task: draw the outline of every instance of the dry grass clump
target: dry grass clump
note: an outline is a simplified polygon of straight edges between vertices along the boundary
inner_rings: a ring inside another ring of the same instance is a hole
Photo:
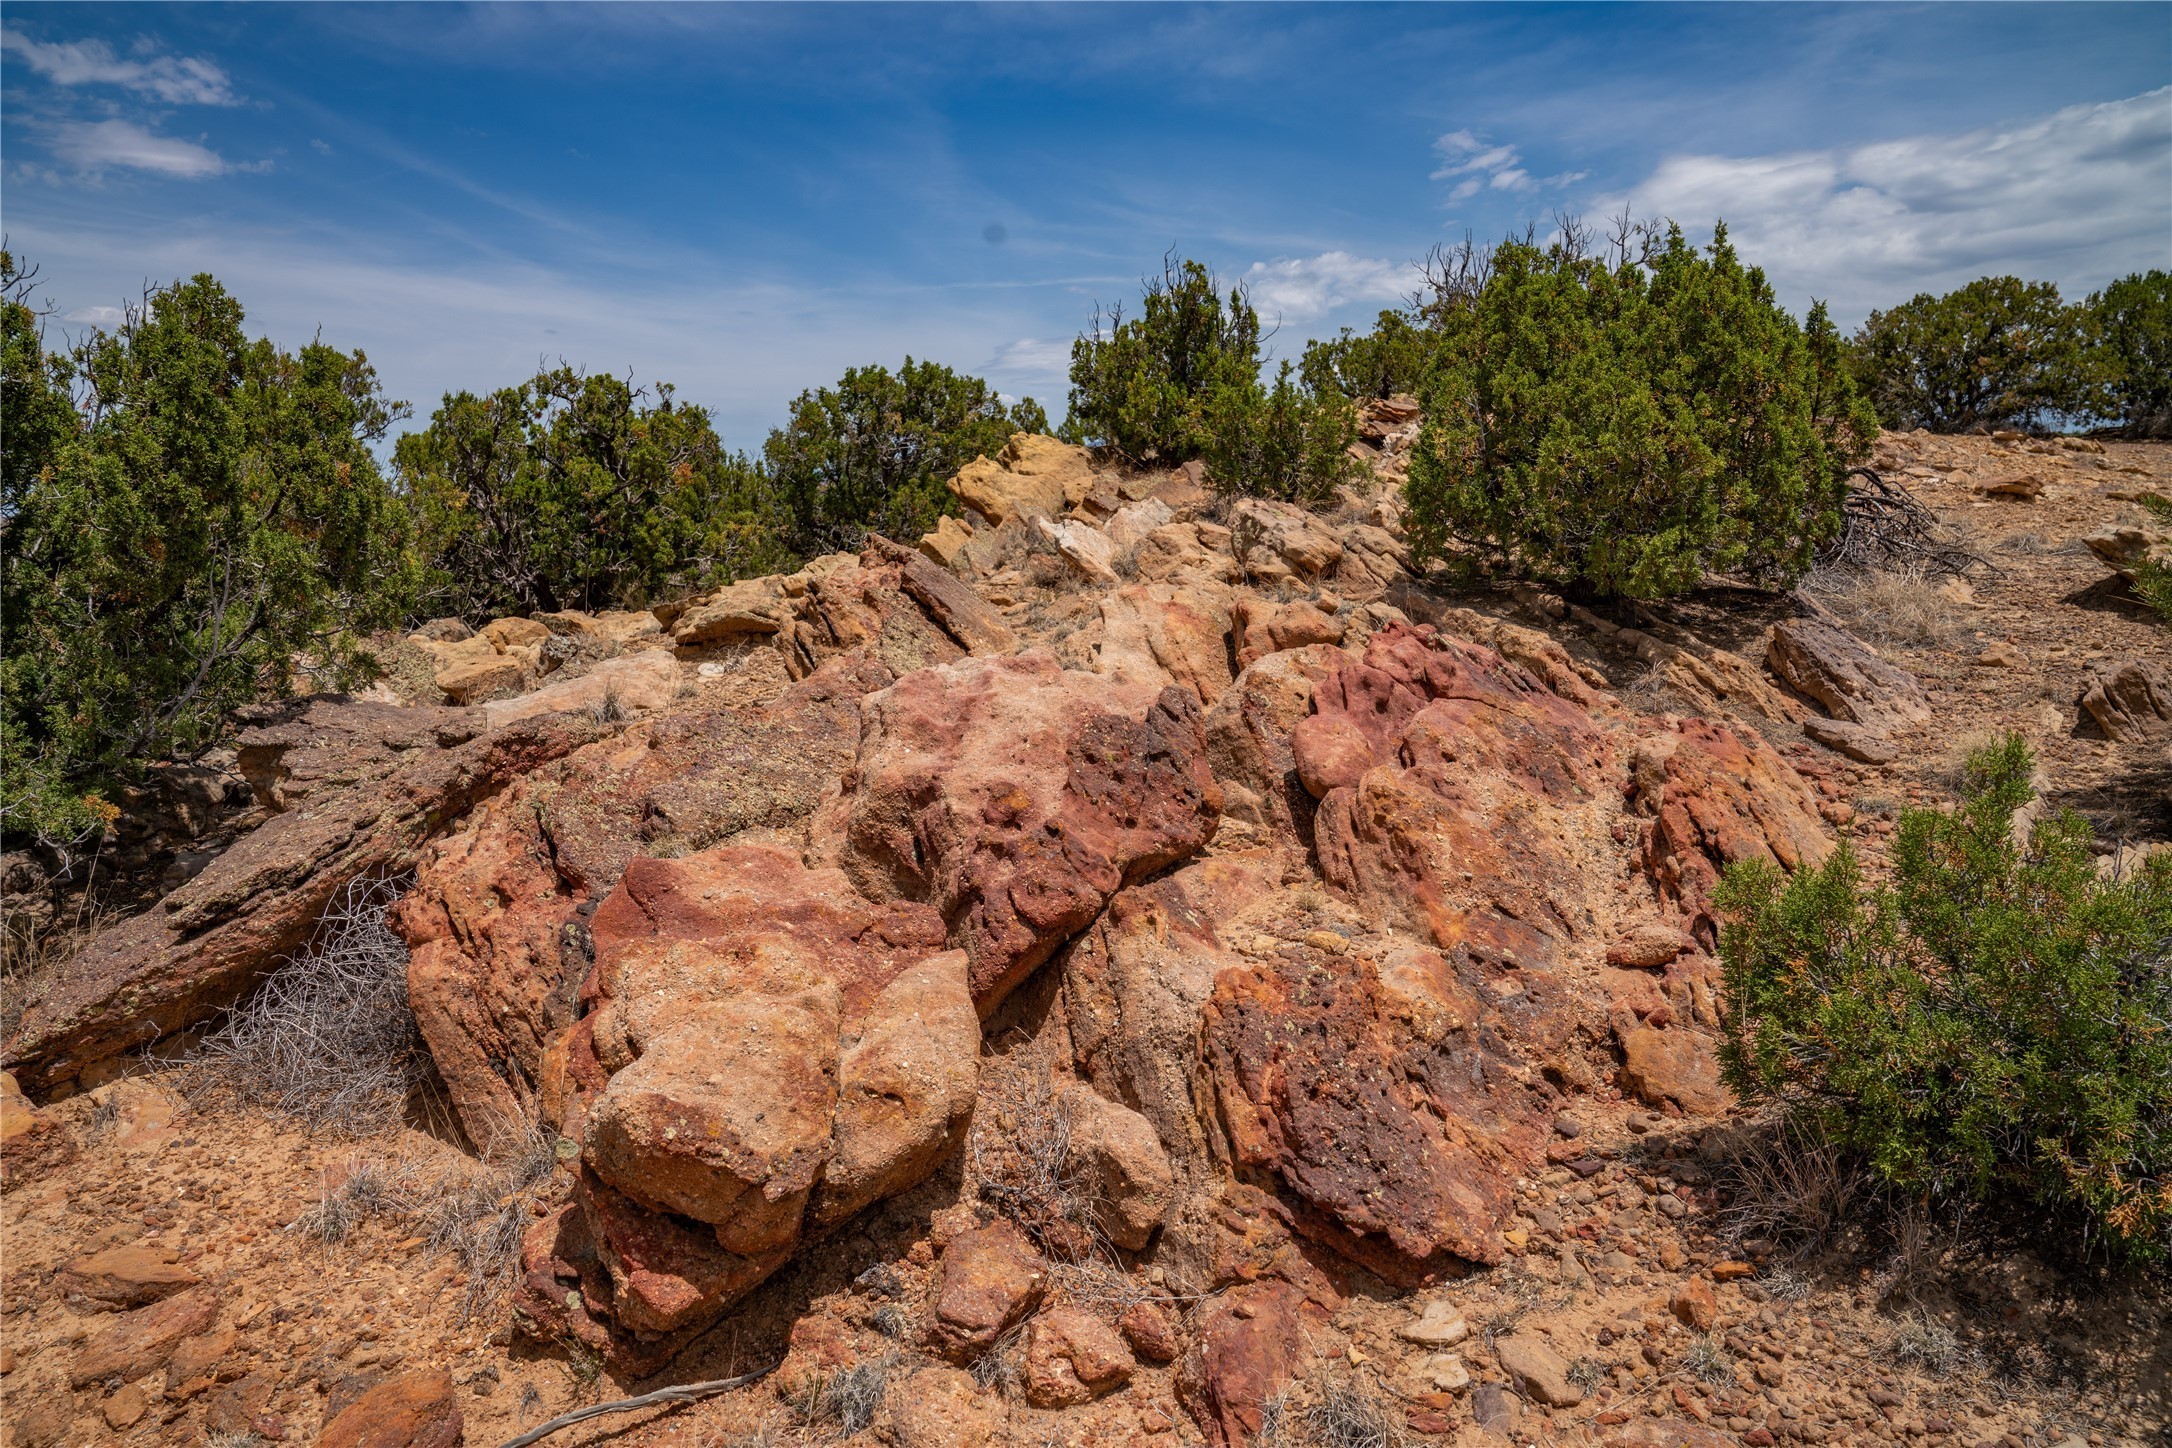
[[[1853,633],[1879,647],[1936,648],[1952,646],[1964,633],[1954,598],[1941,591],[1941,579],[1925,572],[1851,568],[1816,571],[1803,587],[1840,618]]]
[[[345,1242],[367,1223],[380,1220],[423,1239],[428,1251],[451,1255],[465,1275],[459,1320],[468,1322],[492,1308],[517,1280],[520,1242],[539,1190],[547,1183],[557,1159],[557,1138],[533,1126],[506,1133],[480,1160],[461,1159],[452,1169],[431,1169],[416,1161],[393,1162],[358,1158],[347,1164],[343,1177],[291,1228],[329,1246]]]
[[[843,1437],[850,1437],[867,1429],[873,1422],[893,1377],[900,1371],[900,1358],[893,1352],[835,1370],[824,1377],[810,1379],[801,1391],[795,1406],[803,1422],[810,1426],[833,1425]]]
[[[1733,1383],[1735,1376],[1733,1360],[1722,1344],[1712,1334],[1702,1334],[1691,1344],[1682,1361],[1683,1369],[1702,1382],[1713,1387],[1725,1387]]]
[[[1904,1365],[1919,1368],[1934,1377],[1943,1378],[1968,1363],[1972,1356],[1970,1351],[1950,1329],[1918,1314],[1901,1323],[1893,1332],[1888,1349],[1894,1359]]]
[[[428,1059],[407,998],[408,952],[386,917],[405,880],[365,877],[351,882],[324,913],[316,943],[274,972],[253,995],[235,1007],[187,1065],[185,1087],[194,1097],[230,1097],[300,1123],[306,1130],[364,1136],[396,1123],[410,1091],[427,1077]]]
[[[348,1239],[359,1227],[370,1220],[399,1214],[414,1194],[414,1186],[401,1169],[381,1161],[359,1159],[351,1163],[342,1181],[326,1192],[318,1203],[293,1224],[294,1228],[327,1245],[335,1245]]]
[[[532,1218],[532,1194],[549,1179],[557,1160],[557,1137],[528,1123],[493,1142],[481,1161],[465,1163],[456,1177],[438,1180],[410,1214],[431,1251],[450,1253],[466,1275],[460,1319],[467,1322],[487,1310],[509,1292],[518,1277],[520,1240]]]
[[[969,1168],[981,1199],[1018,1224],[1056,1262],[1075,1263],[1094,1257],[1101,1245],[1095,1222],[1095,1202],[1084,1165],[1071,1148],[1074,1125],[1069,1104],[1059,1091],[1053,1066],[1040,1051],[1016,1053],[997,1070],[985,1074],[968,1148]]]
[[[1318,1448],[1394,1448],[1401,1440],[1394,1416],[1368,1382],[1353,1378],[1324,1379],[1316,1389],[1313,1403],[1298,1417],[1306,1433],[1306,1441]]]

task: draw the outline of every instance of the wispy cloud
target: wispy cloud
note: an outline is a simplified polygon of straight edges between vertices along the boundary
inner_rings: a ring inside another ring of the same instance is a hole
[[[2013,271],[2022,257],[2033,274],[2081,290],[2138,267],[2163,266],[2172,258],[2172,86],[2120,101],[2071,107],[2023,124],[1755,157],[1701,155],[1669,157],[1626,195],[1601,200],[1592,209],[1608,215],[1624,204],[1640,214],[1672,217],[1691,229],[1723,218],[1742,253],[1763,265],[1792,302],[1824,297],[1842,318],[1855,318],[1921,289],[1943,290],[1986,272]]]
[[[1055,340],[1025,338],[1005,343],[979,370],[1041,385],[1044,395],[1051,386],[1059,391],[1067,383],[1072,343],[1069,339]]]
[[[1484,189],[1517,192],[1535,190],[1538,184],[1522,166],[1519,152],[1512,146],[1489,143],[1468,129],[1460,129],[1439,136],[1433,145],[1442,162],[1430,177],[1435,180],[1460,178],[1450,192],[1450,200],[1464,200]]]
[[[50,148],[59,160],[83,172],[95,174],[114,168],[129,168],[184,179],[199,179],[219,175],[234,168],[209,147],[188,139],[159,135],[135,123],[118,118],[94,122],[70,121],[55,125]]]
[[[1313,257],[1256,262],[1243,274],[1256,308],[1273,317],[1292,322],[1309,321],[1347,303],[1392,300],[1408,289],[1407,267],[1384,259],[1368,258],[1337,250]]]
[[[233,106],[241,103],[224,69],[208,59],[148,53],[124,59],[102,40],[42,43],[13,28],[0,29],[0,53],[16,54],[38,74],[60,86],[111,85],[170,104]]]

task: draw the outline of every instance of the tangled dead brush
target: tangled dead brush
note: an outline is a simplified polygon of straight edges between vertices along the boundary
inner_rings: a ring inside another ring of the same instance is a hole
[[[388,922],[387,914],[406,882],[402,878],[364,878],[353,880],[325,911],[315,944],[276,970],[255,993],[234,1008],[186,1065],[185,1088],[194,1099],[227,1098],[257,1106],[316,1131],[361,1137],[397,1121],[410,1091],[428,1077],[428,1058],[407,997],[408,950]]]
[[[1074,1264],[1109,1255],[1096,1226],[1096,1203],[1085,1162],[1073,1149],[1074,1120],[1051,1063],[1038,1050],[1018,1053],[983,1079],[980,1102],[968,1147],[969,1170],[982,1200],[1019,1224],[1054,1261]]]

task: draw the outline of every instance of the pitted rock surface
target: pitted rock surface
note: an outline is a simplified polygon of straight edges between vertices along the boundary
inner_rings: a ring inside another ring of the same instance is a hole
[[[1194,855],[1213,836],[1222,797],[1207,767],[1200,709],[1190,692],[1065,671],[1045,652],[926,669],[866,699],[858,758],[838,797],[816,821],[816,853],[837,863],[870,899],[926,902],[938,910],[970,960],[973,998],[986,1013],[1064,941],[1088,925],[1121,886]]]
[[[1346,660],[1313,693],[1314,716],[1338,722],[1305,726],[1300,772],[1309,764],[1322,786],[1351,776],[1368,746],[1373,763],[1351,784],[1337,784],[1322,798],[1315,828],[1321,874],[1383,917],[1422,932],[1441,948],[1543,967],[1559,962],[1564,945],[1589,933],[1594,916],[1586,858],[1615,810],[1606,796],[1611,747],[1586,713],[1489,649],[1449,638],[1430,628],[1397,625],[1370,638],[1363,663]]]
[[[1510,1211],[1515,1175],[1539,1157],[1546,1137],[1546,1102],[1485,999],[1490,993],[1469,963],[1460,972],[1439,952],[1405,947],[1383,963],[1310,952],[1221,973],[1205,1014],[1204,1047],[1219,1113],[1236,1166],[1271,1175],[1302,1204],[1295,1226],[1390,1281],[1415,1284],[1457,1271],[1461,1262],[1497,1263],[1504,1253],[1498,1233]],[[1518,1009],[1560,1012],[1566,1005],[1553,990],[1534,991],[1526,981]]]

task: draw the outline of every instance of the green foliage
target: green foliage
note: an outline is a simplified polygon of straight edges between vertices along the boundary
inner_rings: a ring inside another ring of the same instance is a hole
[[[1030,397],[1008,407],[986,381],[908,357],[895,375],[880,365],[847,370],[837,387],[804,392],[795,400],[789,422],[769,437],[764,457],[789,524],[792,547],[803,555],[859,547],[868,530],[910,542],[933,527],[937,519],[959,507],[944,485],[966,462],[1000,451],[1014,432],[1047,433],[1046,413]]]
[[[404,410],[384,399],[366,357],[314,342],[293,354],[245,336],[242,306],[208,275],[156,291],[113,332],[94,331],[67,355],[49,351],[16,259],[0,253],[0,345],[5,355],[1,524],[4,528],[4,606],[0,606],[0,745],[7,753],[0,823],[55,843],[76,839],[111,812],[85,793],[103,775],[127,775],[147,759],[193,758],[215,743],[233,706],[290,688],[300,662],[314,679],[337,686],[371,670],[356,635],[402,619],[414,582],[407,516],[368,448]]]
[[[1788,582],[1807,569],[1818,544],[1837,529],[1847,467],[1863,454],[1876,427],[1843,366],[1842,344],[1820,304],[1801,325],[1779,307],[1761,271],[1741,265],[1721,226],[1705,257],[1674,230],[1634,260],[1603,261],[1570,244],[1504,243],[1493,252],[1483,286],[1441,318],[1441,340],[1424,394],[1426,416],[1407,482],[1410,536],[1419,559],[1441,559],[1462,544],[1542,579],[1585,593],[1650,598],[1690,589],[1709,571]]]
[[[1731,868],[1717,897],[1728,998],[1723,1061],[1730,1084],[1747,1099],[1777,1103],[1816,1137],[1860,1154],[1883,1180],[1906,1192],[1959,1202],[2012,1194],[2082,1218],[2124,1256],[2161,1260],[2172,1246],[2172,896],[2172,856],[2156,853],[2121,880],[2098,876],[2086,821],[2069,810],[2041,817],[2016,842],[2015,814],[2034,797],[2027,744],[2013,735],[1971,757],[1958,807],[1905,811],[1895,841],[1892,883],[1871,887],[1846,842],[1827,863],[1786,880],[1756,861]]]
[[[1247,385],[1222,384],[1209,394],[1204,412],[1209,439],[1204,458],[1208,483],[1225,496],[1239,493],[1313,505],[1327,501],[1337,484],[1354,478],[1362,466],[1347,452],[1356,435],[1355,405],[1338,391],[1319,392],[1293,380],[1291,364],[1284,362],[1271,389],[1262,389],[1255,379]]]
[[[1065,436],[1139,465],[1179,463],[1204,456],[1213,442],[1208,402],[1219,394],[1225,413],[1230,399],[1258,386],[1260,330],[1258,316],[1241,287],[1232,287],[1224,300],[1217,280],[1201,262],[1165,260],[1163,277],[1146,281],[1140,317],[1126,322],[1119,306],[1108,319],[1107,332],[1097,312],[1092,335],[1080,335],[1072,349],[1070,403]]]
[[[2125,276],[2092,296],[2085,303],[2092,373],[2101,393],[2094,411],[2117,420],[2139,436],[2172,437],[2172,273],[2154,270]]]
[[[1063,435],[1139,466],[1202,460],[1215,490],[1311,502],[1322,500],[1356,470],[1345,450],[1356,440],[1356,411],[1332,381],[1322,386],[1309,371],[1301,382],[1285,362],[1272,388],[1260,382],[1259,319],[1241,286],[1222,294],[1218,280],[1200,262],[1170,258],[1161,278],[1146,281],[1140,317],[1125,322],[1119,307],[1107,323],[1097,314],[1092,334],[1079,336],[1072,350],[1070,410]]]
[[[401,437],[394,452],[397,471],[424,521],[436,610],[467,615],[637,606],[669,589],[761,573],[783,564],[765,481],[748,459],[726,452],[704,409],[677,403],[668,384],[651,394],[620,379],[561,367],[487,395],[447,393],[426,429]]]
[[[1420,391],[1437,337],[1431,329],[1416,323],[1410,315],[1400,310],[1382,310],[1371,332],[1360,334],[1344,327],[1337,338],[1312,341],[1305,349],[1300,372],[1306,385],[1321,396],[1333,391],[1351,399],[1385,398],[1398,394],[1415,394]]]
[[[2133,566],[2131,573],[2135,593],[2168,626],[2172,626],[2172,566],[2151,557],[2144,557]],[[2172,527],[2172,500],[2153,493],[2141,495],[2140,503],[2160,523]]]
[[[1871,313],[1849,348],[1855,376],[1884,426],[1947,432],[2039,422],[2049,413],[2089,411],[2082,313],[2061,303],[2056,285],[2008,277],[1983,277],[1941,297],[1924,294],[1887,311]]]

